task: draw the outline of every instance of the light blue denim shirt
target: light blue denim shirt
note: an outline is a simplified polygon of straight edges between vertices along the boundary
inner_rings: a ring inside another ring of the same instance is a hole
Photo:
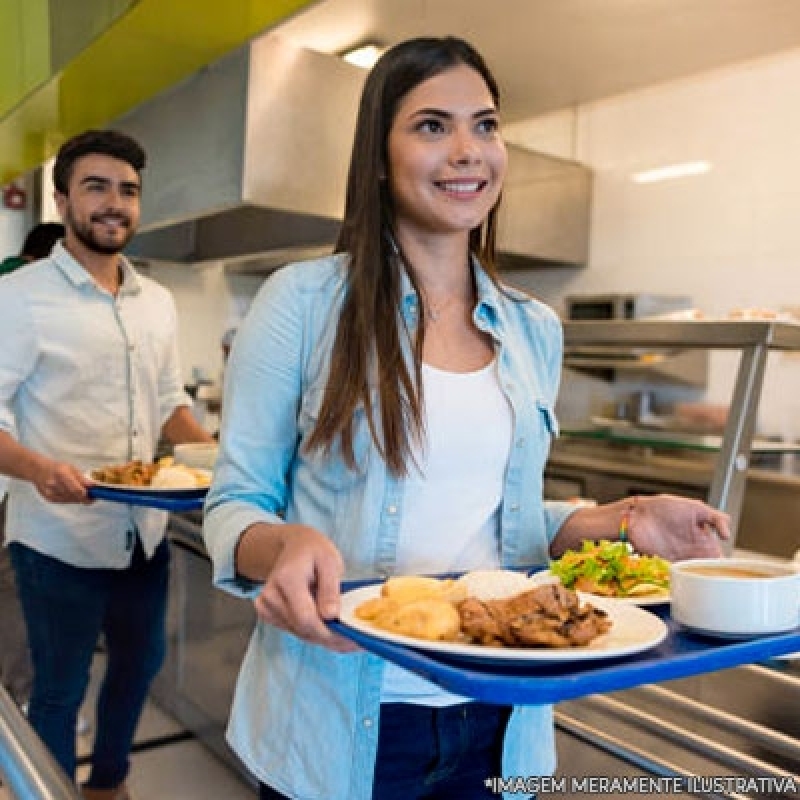
[[[175,305],[168,290],[140,275],[121,257],[122,281],[116,297],[96,284],[92,277],[59,242],[50,257],[16,271],[0,280],[0,430],[16,436],[25,447],[85,470],[136,458],[151,462],[163,424],[178,406],[192,404],[183,389],[177,350]],[[149,556],[164,536],[166,512],[102,501],[89,505],[47,503],[30,482],[10,481],[6,537],[75,566],[91,568],[123,568],[130,562],[136,529]]]
[[[220,454],[206,505],[205,540],[214,565],[214,583],[231,592],[251,597],[259,588],[235,575],[234,551],[241,532],[255,522],[302,522],[328,534],[345,559],[347,579],[385,577],[394,573],[397,538],[403,511],[403,481],[391,475],[373,445],[363,412],[356,414],[353,443],[360,471],[347,470],[336,448],[330,455],[304,452],[303,445],[314,428],[324,392],[346,277],[345,255],[284,267],[264,284],[238,334],[227,370]],[[257,778],[297,800],[369,800],[377,745],[383,661],[370,653],[339,655],[259,622],[241,667],[228,730],[230,744]],[[573,508],[566,504],[543,504],[543,466],[557,428],[553,411],[561,368],[562,338],[559,321],[551,309],[515,290],[499,291],[478,266],[474,267],[479,298],[473,314],[476,325],[494,339],[500,382],[513,411],[513,441],[506,474],[500,533],[501,561],[505,566],[546,563],[549,543]],[[508,776],[549,775],[555,764],[553,720],[550,707],[516,708],[505,739],[503,773]],[[406,275],[399,312],[413,331],[419,302]]]

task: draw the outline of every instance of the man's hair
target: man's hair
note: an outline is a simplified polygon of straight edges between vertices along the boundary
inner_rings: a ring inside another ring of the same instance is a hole
[[[39,223],[31,229],[24,242],[20,256],[28,257],[32,260],[38,260],[48,256],[56,242],[65,236],[65,226],[60,223]]]
[[[126,134],[113,130],[89,130],[66,141],[59,149],[53,169],[53,181],[56,191],[66,195],[75,162],[82,157],[93,154],[106,155],[128,163],[139,174],[146,164],[146,153],[138,142]]]

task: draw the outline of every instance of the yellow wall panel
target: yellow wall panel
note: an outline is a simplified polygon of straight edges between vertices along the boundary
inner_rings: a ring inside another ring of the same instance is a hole
[[[49,9],[49,0],[0,0],[0,30],[2,34],[2,45],[0,49],[0,116],[6,113],[37,87],[44,83],[51,76]]]
[[[53,77],[0,120],[0,184],[40,164],[52,155],[63,140],[87,128],[103,126],[170,86],[269,28],[300,8],[310,4],[310,0],[141,0]]]

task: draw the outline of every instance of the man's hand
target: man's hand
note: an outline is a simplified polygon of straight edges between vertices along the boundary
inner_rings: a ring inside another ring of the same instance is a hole
[[[45,459],[37,470],[32,482],[41,496],[49,502],[58,503],[74,503],[89,504],[94,501],[88,496],[87,488],[92,483],[75,467],[68,463]]]

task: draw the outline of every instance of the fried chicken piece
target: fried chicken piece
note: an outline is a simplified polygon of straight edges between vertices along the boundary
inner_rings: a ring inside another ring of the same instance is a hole
[[[135,460],[124,464],[105,467],[92,470],[91,475],[93,479],[107,483],[118,485],[139,486],[149,486],[160,466],[156,463],[144,463],[140,460]]]
[[[457,609],[460,615],[462,632],[474,642],[482,645],[503,646],[503,633],[500,622],[494,616],[488,601],[482,601],[476,598],[467,598],[458,605]]]
[[[564,647],[585,645],[610,628],[611,624],[604,612],[589,605],[582,605],[576,593],[558,584],[547,584],[505,599],[481,601],[471,597],[458,605],[462,632],[474,642],[485,645]]]

